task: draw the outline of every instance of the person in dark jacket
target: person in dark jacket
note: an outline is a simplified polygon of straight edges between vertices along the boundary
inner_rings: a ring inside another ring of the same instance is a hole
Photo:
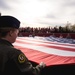
[[[14,43],[15,42],[19,32],[20,22],[18,19],[12,16],[6,15],[2,16],[0,16],[0,73],[3,74],[11,74],[9,75],[13,74],[17,74],[15,75],[19,74],[30,75],[28,74],[33,75],[40,75],[41,70],[47,65],[44,63],[43,62],[34,67],[33,66],[26,56],[25,55],[21,50],[15,48],[12,43]]]

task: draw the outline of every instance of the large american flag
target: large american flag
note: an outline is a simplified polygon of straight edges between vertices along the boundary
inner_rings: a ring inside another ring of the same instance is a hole
[[[47,66],[54,65],[70,64],[74,64],[75,62],[75,44],[73,43],[74,44],[71,43],[67,43],[70,42],[68,39],[68,42],[63,42],[63,40],[61,39],[62,42],[58,42],[61,40],[55,39],[53,39],[49,37],[45,38],[47,37],[33,37],[35,38],[31,37],[17,37],[16,42],[12,44],[16,47],[14,48],[16,48],[20,49],[27,57],[28,59],[39,64],[41,62],[47,63],[46,64]],[[74,40],[70,40],[72,41]]]

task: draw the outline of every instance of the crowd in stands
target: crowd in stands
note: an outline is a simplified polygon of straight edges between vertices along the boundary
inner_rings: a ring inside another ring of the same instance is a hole
[[[58,27],[53,27],[55,28],[48,27],[44,28],[46,27],[41,27],[43,28],[39,27],[34,28],[32,27],[22,27],[19,29],[20,33],[19,31],[19,36],[32,36],[30,35],[35,36],[46,36],[44,35],[48,36],[53,35],[55,32],[55,36],[59,36],[59,34],[61,38],[62,35],[60,34],[65,33],[64,36],[65,37],[67,33],[67,36],[72,37],[68,34],[71,33],[75,33],[75,32],[70,30],[66,28],[64,28],[60,26]],[[73,36],[75,39],[74,35]]]
[[[32,27],[22,27],[20,28],[20,32],[35,33],[74,33],[74,31],[67,29],[69,28],[64,28],[60,26],[58,27],[52,27],[54,28],[50,27],[45,27],[47,28],[43,27],[42,28],[38,27],[34,28]]]

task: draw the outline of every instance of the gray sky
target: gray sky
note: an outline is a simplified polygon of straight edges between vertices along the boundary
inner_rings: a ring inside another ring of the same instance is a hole
[[[14,16],[20,20],[21,22],[21,27],[29,26],[34,27],[39,27],[54,26],[64,26],[67,22],[68,21],[73,24],[75,24],[75,0],[0,0],[0,11],[2,14],[3,15],[10,15]]]

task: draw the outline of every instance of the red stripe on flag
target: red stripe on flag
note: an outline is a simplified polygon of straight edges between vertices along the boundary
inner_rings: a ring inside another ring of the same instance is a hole
[[[56,65],[67,64],[71,64],[75,63],[75,57],[69,57],[61,56],[50,54],[45,53],[38,51],[32,50],[34,49],[24,48],[20,46],[15,46],[15,48],[19,48],[28,58],[30,60],[39,64],[41,61],[46,63],[47,66]]]

